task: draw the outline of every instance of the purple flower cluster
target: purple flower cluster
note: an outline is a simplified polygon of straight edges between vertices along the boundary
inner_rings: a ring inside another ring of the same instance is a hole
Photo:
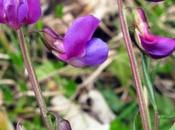
[[[55,32],[50,28],[47,27],[43,29],[44,35],[47,42],[47,46],[59,59],[72,65],[78,67],[90,66],[94,66],[98,65],[102,63],[107,59],[109,50],[108,46],[105,42],[98,38],[92,38],[93,34],[100,22],[96,17],[90,15],[88,16],[80,17],[74,21],[72,25],[65,34],[65,36],[61,37]],[[22,26],[26,24],[33,24],[38,20],[41,15],[41,9],[39,0],[0,0],[0,22],[8,25],[16,30]],[[175,49],[175,39],[161,36],[154,35],[150,31],[146,17],[143,9],[138,9],[135,13],[136,32],[139,41],[146,52],[153,58],[160,58],[165,57],[173,53]],[[159,2],[164,0],[146,0],[152,2]]]
[[[41,11],[40,4],[39,0],[0,0],[0,23],[3,23],[8,25],[13,28],[17,30],[18,29],[23,25],[26,24],[31,24],[36,22],[39,18],[41,14]]]
[[[90,16],[81,17],[74,21],[72,26],[69,28],[64,37],[65,38],[60,38],[55,32],[48,28],[44,28],[45,38],[48,42],[49,41],[47,45],[56,56],[60,59],[74,66],[80,67],[87,66],[93,66],[98,65],[102,63],[107,59],[109,50],[107,45],[105,42],[98,38],[92,38],[92,36],[97,27],[100,22],[98,19],[93,16],[89,15]],[[41,15],[41,11],[40,2],[39,0],[0,0],[0,23],[6,24],[16,30],[17,30],[22,26],[26,24],[30,24],[34,23],[38,20]]]
[[[57,34],[50,28],[46,27],[43,31],[46,39],[48,48],[52,50],[53,54],[54,54],[60,59],[74,66],[79,67],[90,66],[94,66],[98,65],[102,63],[107,59],[109,50],[107,45],[105,42],[98,38],[92,38],[92,36],[98,25],[100,21],[95,17],[91,15],[88,16],[80,17],[74,21],[72,25],[65,34],[64,38],[62,38]]]

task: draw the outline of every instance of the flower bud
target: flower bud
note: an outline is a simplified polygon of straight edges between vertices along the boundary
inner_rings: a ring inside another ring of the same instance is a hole
[[[136,29],[140,32],[138,33],[142,33],[141,34],[146,36],[149,32],[149,27],[146,16],[145,15],[144,10],[140,8],[139,8],[135,10],[134,13],[134,23],[136,27]]]
[[[49,27],[45,27],[43,30],[44,38],[46,47],[50,50],[54,52],[60,53],[64,53],[65,51],[64,52],[63,42],[63,38],[56,33],[50,28]]]
[[[13,28],[14,29],[19,29],[22,25],[27,24],[32,24],[36,22],[39,18],[41,16],[41,12],[40,1],[38,0],[0,0],[0,23],[6,24]]]
[[[18,122],[16,128],[16,130],[24,130],[24,128],[20,122]]]
[[[59,128],[58,126],[59,129],[57,130],[72,130],[71,126],[68,120],[62,119],[63,120],[59,121]]]

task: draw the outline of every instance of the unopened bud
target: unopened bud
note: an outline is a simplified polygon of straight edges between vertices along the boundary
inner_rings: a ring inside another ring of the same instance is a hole
[[[141,22],[146,23],[147,23],[147,19],[145,15],[144,10],[141,8],[137,8],[135,12],[136,13],[135,16],[137,17],[135,17],[138,23],[143,23]]]
[[[46,46],[49,50],[54,51],[58,53],[64,53],[63,40],[64,39],[60,36],[50,28],[49,27],[45,27],[43,30],[44,37],[45,43]]]
[[[59,126],[58,127],[59,129],[57,130],[72,130],[71,126],[68,120],[63,119],[59,121]]]
[[[53,115],[55,116],[57,123],[57,130],[72,130],[71,126],[68,120],[66,120],[60,116],[60,114],[56,112],[55,111]]]
[[[146,35],[149,31],[149,27],[145,14],[143,9],[139,8],[135,10],[134,13],[134,21],[136,28],[142,35]]]
[[[16,130],[24,130],[24,128],[20,122],[18,122],[16,128]]]

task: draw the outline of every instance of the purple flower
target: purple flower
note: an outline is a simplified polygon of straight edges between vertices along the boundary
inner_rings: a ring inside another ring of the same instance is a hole
[[[39,18],[41,14],[41,11],[40,4],[39,0],[0,0],[0,23],[2,23],[6,24],[15,29],[19,29],[22,25],[27,24],[32,24],[36,22]]]
[[[141,36],[140,34],[140,39],[143,47],[149,55],[153,58],[162,58],[170,55],[175,49],[175,38],[170,38],[166,37],[158,36],[151,34],[150,34],[146,36]]]
[[[98,65],[102,63],[107,59],[108,55],[109,49],[106,43],[100,39],[98,38],[92,38],[92,36],[97,27],[100,22],[98,19],[91,15],[88,16],[80,17],[74,21],[72,25],[68,30],[65,35],[64,38],[61,37],[48,27],[44,28],[43,32],[44,32],[45,37],[46,41],[46,45],[53,53],[55,55],[61,60],[66,62],[74,66],[79,67],[90,66],[94,66]]]
[[[162,58],[168,56],[173,53],[173,52],[175,49],[175,38],[171,38],[160,36],[155,35],[150,32],[148,24],[143,9],[140,8],[136,10],[135,15],[136,35],[139,41],[147,54],[148,54],[153,58]]]

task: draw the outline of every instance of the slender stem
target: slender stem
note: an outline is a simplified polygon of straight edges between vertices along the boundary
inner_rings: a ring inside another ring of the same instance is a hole
[[[159,114],[156,110],[154,113],[154,130],[158,130],[159,128]]]
[[[157,105],[157,104],[154,91],[152,82],[148,71],[148,65],[147,60],[148,60],[145,54],[142,53],[142,67],[143,73],[145,84],[149,93],[151,103],[152,103],[154,110],[155,111],[157,111],[158,110]]]
[[[148,60],[145,54],[142,53],[142,66],[144,78],[145,83],[147,87],[149,93],[150,99],[154,109],[154,130],[158,130],[159,126],[159,116],[157,104],[155,94],[153,88],[153,87],[150,76],[148,72],[148,68],[147,63],[148,65],[147,60]]]
[[[20,45],[20,46],[22,53],[23,58],[25,65],[26,68],[29,76],[29,79],[31,83],[33,91],[34,91],[37,102],[40,109],[41,114],[45,125],[47,128],[47,130],[51,130],[51,127],[49,119],[48,121],[47,113],[48,111],[41,92],[38,81],[36,77],[36,75],[32,65],[30,57],[28,53],[27,46],[25,43],[24,35],[21,29],[20,28],[17,32]]]
[[[136,87],[136,91],[138,100],[139,110],[140,108],[140,113],[142,121],[142,123],[144,130],[150,130],[148,115],[147,111],[146,110],[146,105],[142,92],[142,85],[141,80],[139,76],[138,68],[137,67],[136,60],[133,49],[131,40],[128,29],[127,24],[124,17],[122,9],[123,9],[123,0],[117,0],[118,6],[119,16],[121,27],[121,28],[123,35],[128,54],[130,62],[131,68],[133,75]]]

